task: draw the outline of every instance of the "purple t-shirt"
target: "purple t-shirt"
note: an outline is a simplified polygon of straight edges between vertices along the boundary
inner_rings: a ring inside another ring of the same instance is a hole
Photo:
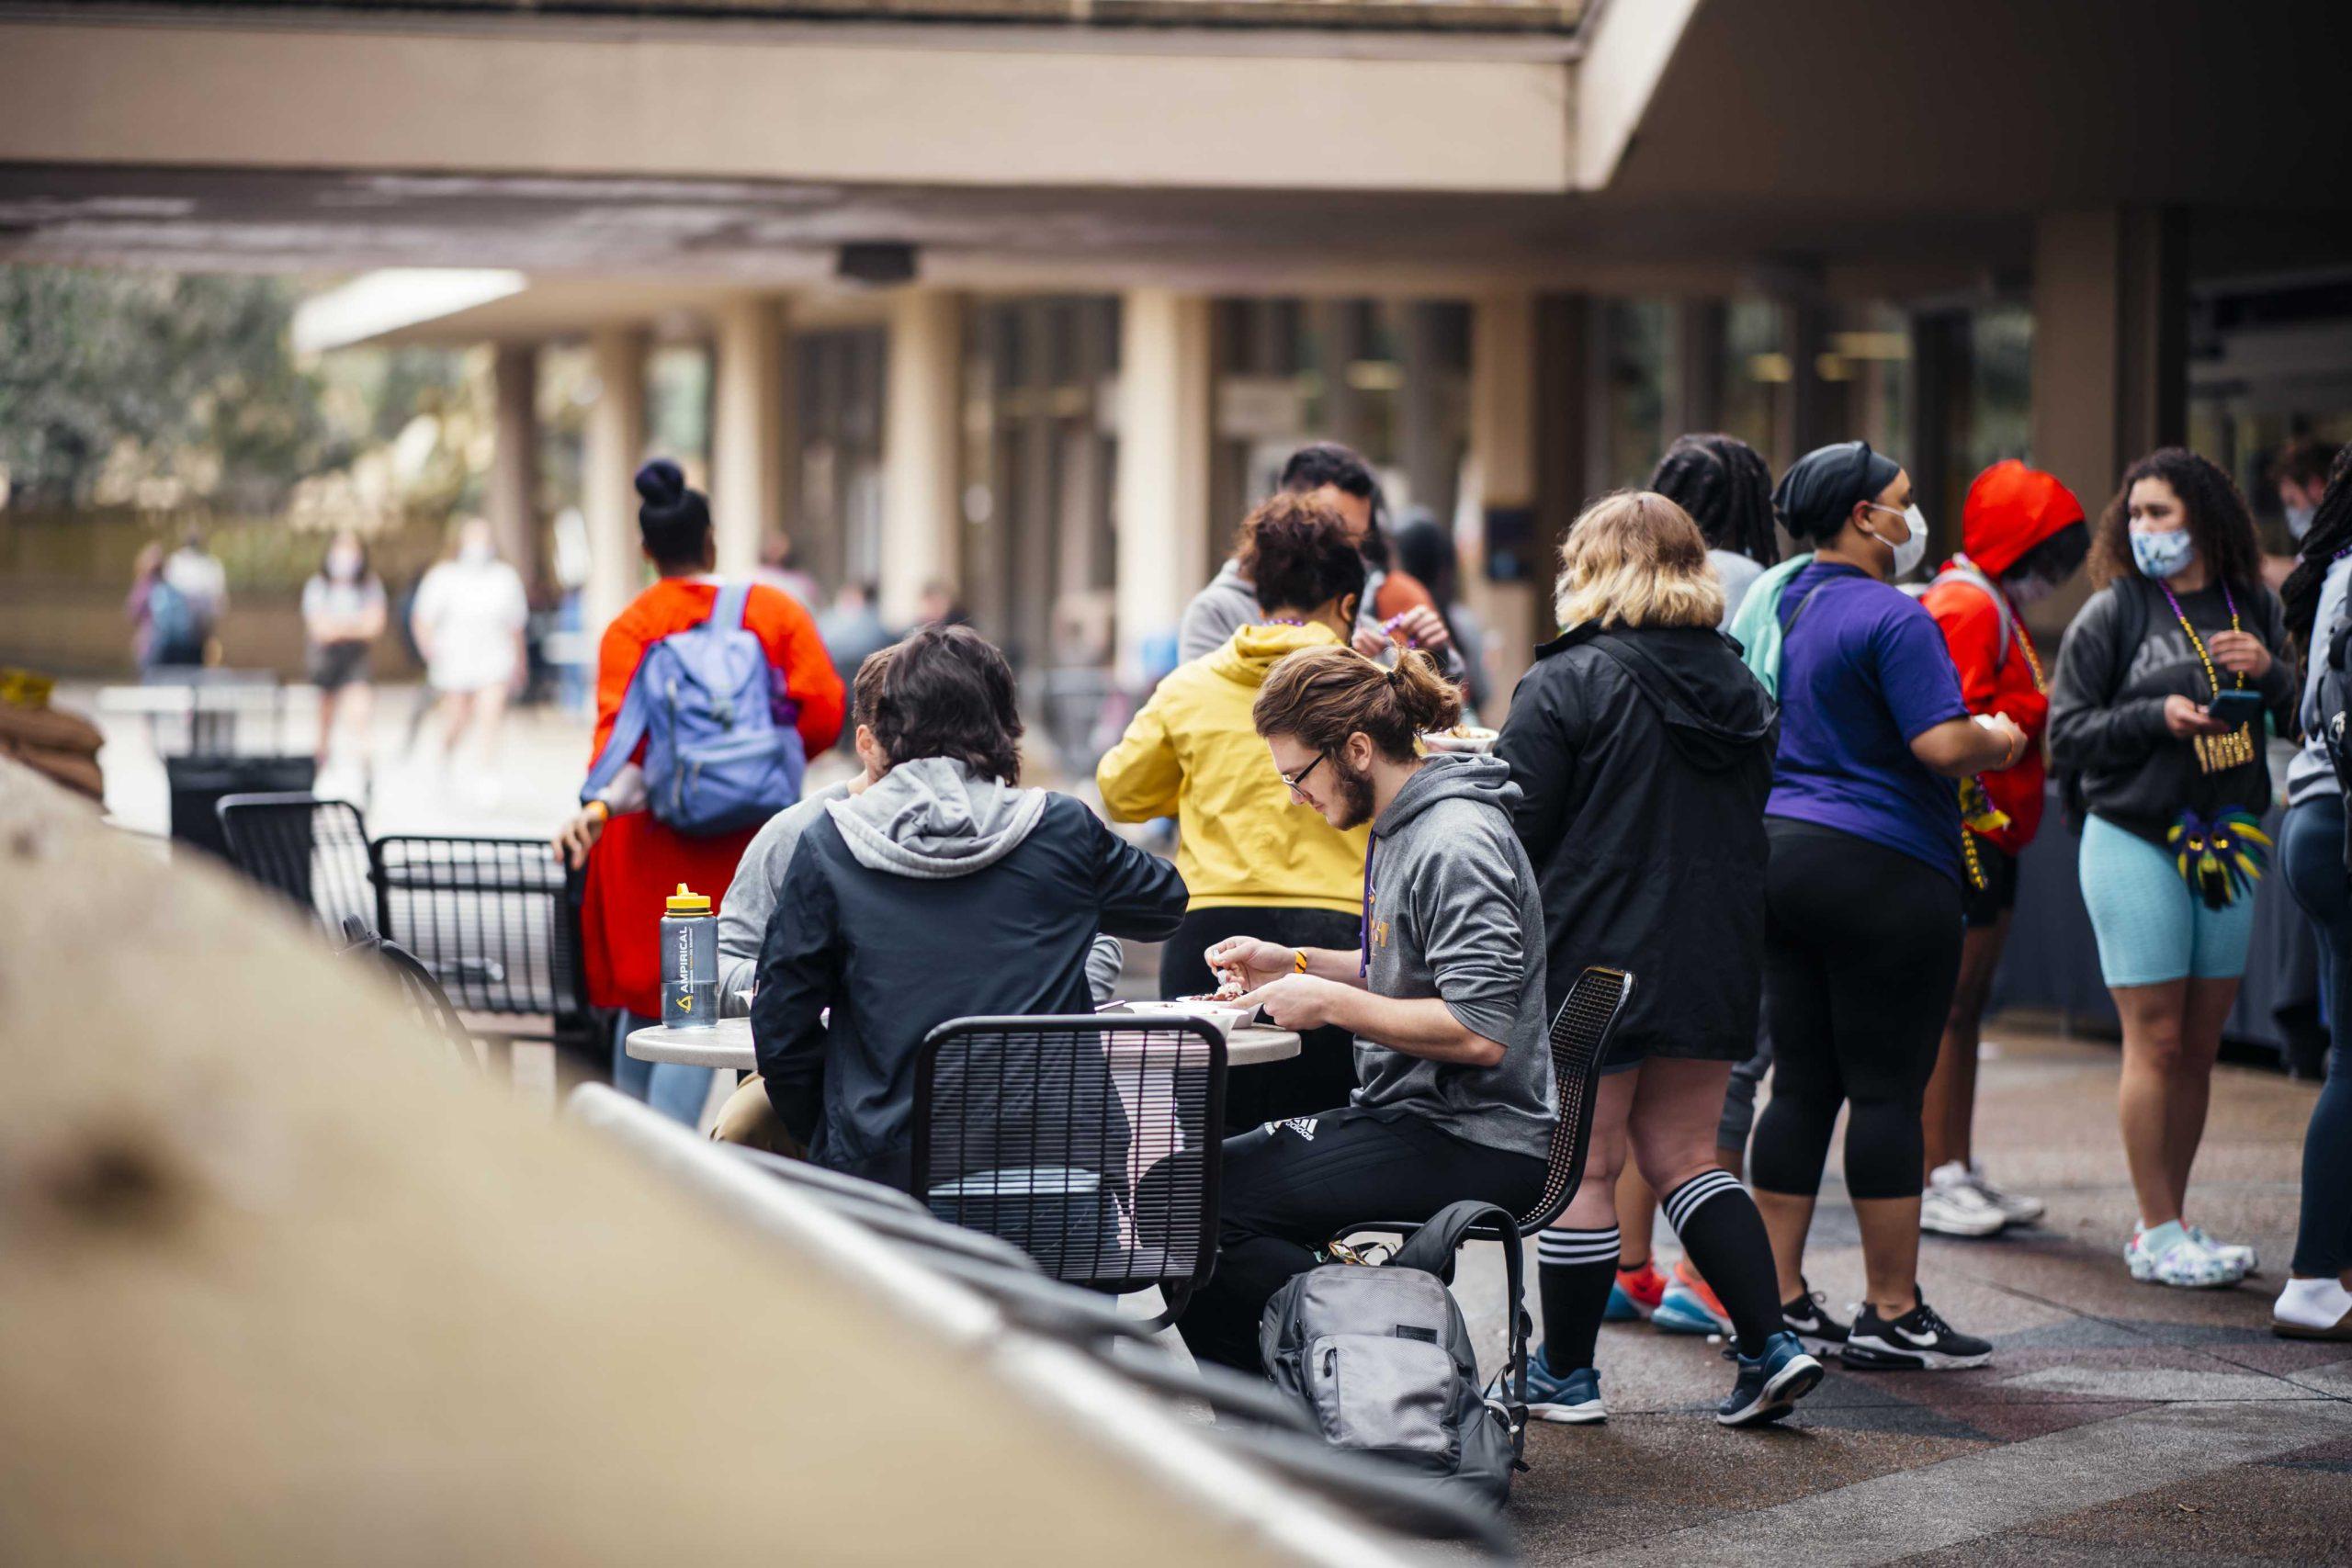
[[[1946,642],[1932,618],[1916,599],[1849,565],[1815,563],[1787,583],[1778,607],[1786,636],[1780,671],[1781,733],[1767,815],[1803,820],[1848,833],[1916,857],[1959,881],[1962,874],[1956,784],[1928,769],[1909,750],[1909,741],[1940,723],[1968,716]]]

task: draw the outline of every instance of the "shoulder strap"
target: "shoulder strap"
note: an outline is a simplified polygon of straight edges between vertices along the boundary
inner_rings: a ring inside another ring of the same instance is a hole
[[[752,584],[747,581],[729,581],[719,588],[707,625],[720,628],[742,628]]]
[[[593,762],[578,797],[583,805],[609,786],[632,756],[639,743],[644,739],[649,725],[648,702],[641,679],[645,663],[657,643],[647,645],[626,689],[622,704],[605,744]]]
[[[2117,579],[2114,590],[2120,596],[2119,612],[2114,622],[2120,633],[2113,652],[2109,682],[2102,700],[2105,705],[2111,705],[2128,682],[2134,650],[2146,633],[2148,609],[2146,596],[2136,575],[2127,574]]]
[[[1991,600],[1996,609],[2000,629],[2000,636],[1995,668],[1996,671],[2005,667],[2017,637],[2015,618],[2007,601],[1988,574],[1963,555],[1955,556],[1952,566],[1939,573],[1928,584],[1930,591],[1949,581],[1963,582],[1976,588]]]
[[[1444,1279],[1451,1279],[1455,1254],[1464,1235],[1474,1224],[1491,1224],[1505,1233],[1511,1255],[1518,1252],[1519,1232],[1515,1217],[1493,1203],[1479,1200],[1464,1200],[1446,1205],[1405,1240],[1392,1256],[1388,1266],[1414,1267]]]

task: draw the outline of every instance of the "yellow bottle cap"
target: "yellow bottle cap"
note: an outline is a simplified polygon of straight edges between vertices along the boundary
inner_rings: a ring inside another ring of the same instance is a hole
[[[667,913],[679,916],[707,915],[711,914],[711,902],[708,896],[692,893],[684,883],[680,883],[676,893],[667,899]]]

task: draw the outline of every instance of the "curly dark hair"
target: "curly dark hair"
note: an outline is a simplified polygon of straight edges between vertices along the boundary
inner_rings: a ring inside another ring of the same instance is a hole
[[[1250,579],[1258,603],[1263,610],[1317,608],[1336,597],[1362,596],[1366,574],[1362,557],[1349,541],[1345,525],[1336,510],[1298,494],[1281,492],[1261,502],[1244,523],[1236,557],[1243,572]]]
[[[2188,533],[2198,555],[2216,580],[2243,593],[2260,584],[2259,547],[2248,503],[2228,475],[2210,460],[2182,446],[2165,446],[2146,455],[2129,467],[2098,521],[2089,558],[2093,584],[2102,587],[2121,577],[2141,575],[2133,558],[2129,535],[2129,498],[2134,484],[2148,478],[2162,480],[2175,491],[2187,513]]]
[[[1019,743],[1024,729],[1017,710],[1013,676],[1001,651],[967,626],[940,624],[922,627],[891,649],[870,712],[861,716],[893,766],[930,757],[944,757],[965,763],[972,772],[1011,784],[1019,782]]]
[[[2298,563],[2280,589],[2287,625],[2298,649],[2308,663],[2315,617],[2326,574],[2337,557],[2352,547],[2352,445],[2338,451],[2327,474],[2325,490],[2301,544]]]
[[[1675,502],[1697,523],[1709,547],[1730,550],[1769,568],[1780,559],[1771,501],[1772,480],[1765,459],[1746,443],[1726,434],[1686,434],[1672,443],[1645,488]]]

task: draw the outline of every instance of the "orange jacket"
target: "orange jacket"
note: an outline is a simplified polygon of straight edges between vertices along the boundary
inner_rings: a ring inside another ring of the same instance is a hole
[[[592,1003],[658,1018],[660,989],[658,931],[665,897],[681,882],[712,898],[715,914],[757,824],[726,834],[700,838],[678,834],[640,809],[612,818],[588,861],[582,907],[583,960]],[[810,758],[837,739],[844,714],[844,689],[807,612],[784,592],[755,584],[746,601],[744,625],[757,636],[799,707],[797,728]],[[608,626],[600,644],[597,677],[597,716],[591,759],[602,751],[644,652],[655,641],[708,620],[718,586],[708,579],[664,578],[644,590]]]
[[[1983,775],[1987,795],[2011,820],[2008,828],[1986,836],[1996,847],[2014,856],[2034,839],[2042,818],[2045,800],[2044,736],[2049,710],[2042,664],[2021,616],[2002,594],[1997,580],[2035,547],[2085,518],[2079,502],[2052,476],[2007,458],[1983,471],[1970,486],[1962,518],[1965,556],[1946,562],[1923,601],[1942,631],[1959,675],[1963,699],[1973,715],[2006,714],[2025,731],[2031,744],[2015,767]],[[1975,576],[1953,569],[1974,566]]]

